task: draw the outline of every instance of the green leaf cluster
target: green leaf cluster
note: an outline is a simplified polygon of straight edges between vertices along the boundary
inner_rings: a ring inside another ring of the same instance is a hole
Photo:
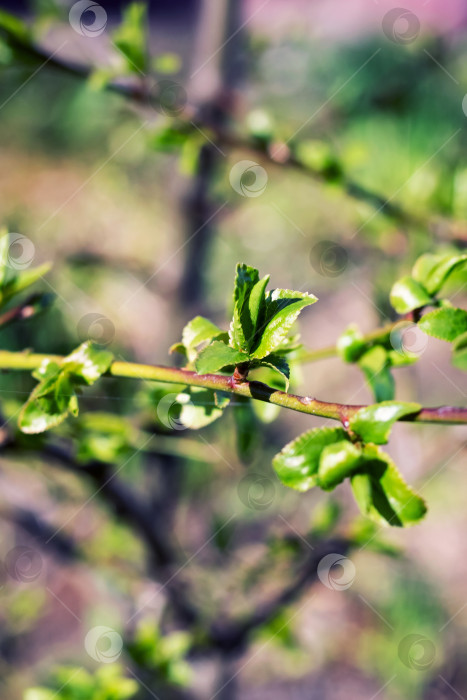
[[[296,337],[288,337],[291,327],[303,308],[317,301],[314,295],[282,289],[266,291],[269,275],[260,280],[258,270],[245,264],[237,264],[234,291],[234,310],[229,332],[224,331],[206,318],[198,316],[191,320],[183,329],[181,342],[172,346],[170,350],[184,356],[186,369],[194,369],[200,374],[223,372],[232,374],[237,366],[243,378],[250,372],[261,368],[271,371],[276,378],[276,385],[287,390],[291,371],[286,357],[299,347]],[[181,393],[188,407],[180,412],[180,420],[185,421],[188,427],[203,427],[221,415],[222,411],[229,402],[229,398],[221,393],[205,389],[186,388]]]
[[[462,370],[467,371],[467,311],[449,306],[445,305],[443,307],[430,312],[423,316],[418,325],[427,334],[436,338],[452,343],[452,362],[455,367]]]
[[[92,385],[102,374],[108,370],[113,359],[112,353],[98,348],[89,341],[81,345],[69,355],[59,364],[53,361],[47,360],[32,374],[39,382],[24,405],[20,412],[18,424],[22,432],[30,434],[40,433],[59,425],[70,415],[77,416],[79,411],[78,402],[78,394],[83,385]]]
[[[266,290],[269,280],[269,276],[260,279],[258,270],[245,264],[238,264],[235,278],[233,315],[228,334],[219,329],[206,319],[200,317],[194,318],[184,329],[181,343],[172,348],[185,355],[190,366],[194,366],[198,373],[232,372],[235,367],[240,367],[242,377],[257,367],[266,367],[278,374],[285,387],[288,387],[290,371],[286,356],[298,347],[295,339],[287,337],[301,310],[317,301],[315,295],[283,289]]]
[[[408,486],[392,460],[378,445],[387,442],[393,423],[403,416],[418,412],[421,407],[417,404],[397,402],[387,402],[359,409],[350,420],[350,432],[340,428],[317,428],[306,432],[285,446],[273,461],[273,466],[280,480],[286,485],[302,492],[316,486],[326,491],[332,490],[345,479],[349,479],[358,505],[362,513],[377,522],[389,525],[404,526],[415,524],[424,516],[426,509],[423,499]]]
[[[421,310],[427,306],[436,306],[435,310],[424,315],[418,322],[419,328],[427,334],[453,343],[453,364],[460,369],[467,369],[467,312],[462,309],[453,308],[448,301],[437,296],[449,279],[457,273],[467,272],[467,254],[449,253],[445,254],[427,254],[420,257],[414,265],[411,274],[402,278],[395,283],[390,294],[391,304],[398,313],[405,314]],[[356,325],[351,324],[337,340],[337,351],[344,361],[357,364],[363,372],[377,402],[394,400],[395,384],[391,369],[413,364],[419,356],[397,345],[397,332],[382,333],[365,338]]]
[[[24,700],[82,700],[86,698],[95,698],[101,700],[127,700],[135,696],[139,689],[138,683],[134,679],[126,678],[119,664],[110,664],[100,667],[93,675],[83,668],[61,667],[55,672],[53,680],[53,688],[39,687],[29,688],[24,695]]]
[[[6,305],[12,298],[32,285],[46,274],[50,269],[50,263],[46,263],[35,268],[18,269],[10,259],[11,247],[15,242],[13,238],[4,229],[0,231],[0,306]]]
[[[376,401],[389,401],[394,399],[395,389],[395,384],[391,369],[413,364],[419,356],[395,348],[393,344],[394,340],[389,332],[374,339],[366,340],[356,325],[351,324],[338,339],[337,344],[338,353],[344,361],[357,364],[362,371],[374,395]]]
[[[443,254],[424,254],[414,264],[411,275],[400,280],[394,285],[391,294],[391,301],[395,309],[402,314],[427,306],[435,306],[435,309],[425,314],[418,322],[419,328],[428,335],[452,343],[452,361],[454,366],[462,370],[467,370],[467,312],[463,309],[455,308],[447,299],[439,298],[439,294],[448,281],[460,276],[461,283],[467,279],[467,253],[450,252]]]
[[[451,253],[444,254],[424,254],[415,262],[410,275],[403,277],[394,284],[390,294],[391,304],[398,313],[403,314],[437,303],[437,296],[452,275],[458,271],[467,269],[467,254]]]
[[[180,686],[187,686],[191,677],[190,667],[185,659],[192,644],[192,639],[189,633],[182,631],[176,631],[163,635],[158,626],[151,621],[142,621],[136,630],[134,637],[128,644],[128,652],[135,662],[142,667],[153,670],[161,680],[171,685]]]
[[[127,69],[129,73],[136,73],[140,75],[147,73],[149,65],[148,40],[147,33],[147,6],[145,2],[133,2],[124,9],[122,20],[120,24],[113,33],[113,42],[124,58]]]

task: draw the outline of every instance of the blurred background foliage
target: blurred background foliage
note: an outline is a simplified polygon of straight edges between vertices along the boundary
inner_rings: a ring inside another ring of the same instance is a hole
[[[194,313],[204,313],[225,328],[236,261],[247,261],[283,287],[313,292],[321,299],[299,324],[304,345],[315,350],[333,343],[351,321],[368,331],[392,317],[387,295],[395,278],[407,272],[417,255],[447,245],[466,246],[467,178],[464,94],[467,89],[465,16],[455,3],[432,2],[429,11],[413,6],[422,30],[407,44],[387,38],[381,20],[394,5],[383,0],[370,10],[358,3],[313,3],[269,1],[209,4],[150,2],[147,23],[142,8],[129,7],[122,29],[122,8],[102,2],[109,23],[100,37],[80,36],[68,23],[69,2],[0,3],[23,18],[46,55],[91,67],[88,80],[15,51],[3,35],[0,41],[0,201],[2,224],[34,241],[36,263],[51,260],[54,268],[42,287],[56,296],[52,307],[25,322],[2,328],[2,348],[66,353],[89,335],[122,358],[169,364],[168,349]],[[51,439],[16,434],[15,416],[34,383],[27,374],[1,374],[4,443],[0,473],[0,559],[3,563],[0,647],[0,696],[14,700],[115,700],[132,697],[191,698],[448,698],[467,694],[465,584],[465,433],[463,427],[396,426],[390,450],[431,506],[426,522],[412,531],[382,533],[360,520],[345,488],[337,488],[335,501],[320,493],[295,494],[282,487],[272,474],[270,460],[287,439],[324,421],[299,415],[278,416],[273,407],[233,401],[221,421],[195,432],[179,430],[170,417],[161,420],[153,407],[171,389],[112,379],[82,397],[83,415],[59,428]],[[246,617],[290,583],[314,546],[343,535],[352,539],[356,581],[344,592],[312,581],[291,606],[284,604],[239,645],[216,642],[210,631],[226,619]],[[445,344],[430,338],[419,364],[396,371],[397,396],[430,404],[462,404],[466,395],[465,375],[450,366]],[[372,397],[357,368],[331,358],[295,369],[292,386],[311,396],[351,403],[369,403]],[[105,89],[117,76],[124,87],[146,82],[140,71],[183,87],[197,112],[187,118]],[[261,163],[267,174],[267,188],[259,197],[242,197],[229,183],[230,168],[245,158]],[[92,626],[107,626],[123,645],[112,661],[105,646],[91,654],[84,640]],[[337,38],[325,30],[350,18],[349,30]],[[408,653],[403,643],[409,634],[428,640]],[[197,608],[194,624],[189,610],[173,609],[174,597]],[[298,167],[280,164],[290,148]],[[331,255],[317,253],[323,241],[331,244]],[[220,138],[229,129],[236,138]]]

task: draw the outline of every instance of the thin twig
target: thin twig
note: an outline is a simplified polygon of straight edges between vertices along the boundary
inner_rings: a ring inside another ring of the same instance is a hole
[[[157,365],[147,365],[128,362],[116,361],[109,368],[107,375],[116,377],[129,378],[201,387],[271,403],[301,413],[337,420],[343,423],[344,427],[348,427],[349,420],[362,406],[323,401],[307,396],[301,396],[277,390],[260,382],[250,381],[237,382],[230,376],[211,374],[200,375],[193,371]],[[467,424],[467,408],[448,406],[422,408],[419,412],[404,416],[399,420],[422,423]],[[62,363],[64,356],[20,352],[0,351],[0,370],[32,370],[38,368],[46,360]]]

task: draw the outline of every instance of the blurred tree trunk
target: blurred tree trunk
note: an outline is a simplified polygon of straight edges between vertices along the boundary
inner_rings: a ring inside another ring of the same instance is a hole
[[[241,0],[223,0],[214,6],[207,0],[203,0],[202,7],[199,17],[199,49],[196,56],[189,91],[201,100],[204,122],[218,129],[227,124],[235,108],[235,91],[244,76],[243,64],[242,5]],[[179,289],[179,303],[182,318],[186,319],[196,313],[207,313],[205,297],[205,280],[210,248],[216,225],[216,211],[220,208],[211,195],[212,182],[224,157],[218,143],[207,140],[199,150],[193,182],[184,202],[186,225],[185,261]]]

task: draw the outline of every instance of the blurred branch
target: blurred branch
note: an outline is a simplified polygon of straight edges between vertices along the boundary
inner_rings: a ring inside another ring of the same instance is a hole
[[[377,344],[388,339],[393,331],[398,329],[401,323],[416,323],[420,314],[415,314],[415,312],[411,312],[399,316],[398,320],[376,329],[366,334],[361,336],[361,342],[371,348],[373,344]],[[304,349],[298,352],[297,361],[304,363],[312,362],[339,356],[338,350],[336,345],[332,345],[326,347],[314,350],[310,349]]]
[[[5,312],[0,315],[0,328],[17,321],[25,320],[34,316],[46,309],[53,302],[53,295],[49,294],[38,293],[30,296],[23,302],[19,305]]]
[[[157,579],[161,580],[161,572],[168,573],[168,583],[163,583],[166,592],[176,612],[183,621],[190,624],[198,618],[198,614],[185,597],[176,580],[170,578],[170,570],[178,564],[178,558],[172,545],[167,526],[166,512],[163,507],[167,494],[163,493],[160,497],[160,509],[157,503],[150,505],[126,483],[118,479],[114,466],[100,462],[90,462],[84,465],[77,463],[69,452],[55,445],[46,445],[41,452],[48,458],[56,461],[61,465],[79,474],[84,474],[90,478],[98,488],[96,493],[110,504],[117,515],[125,520],[142,538],[150,552],[151,558],[150,567],[153,574],[157,573]]]
[[[239,621],[217,620],[212,626],[207,637],[206,644],[224,652],[241,652],[248,640],[249,635],[253,632],[274,619],[284,607],[289,605],[296,601],[305,590],[317,580],[317,569],[321,560],[328,554],[338,554],[345,557],[351,547],[351,541],[343,539],[331,539],[326,541],[318,543],[302,565],[300,570],[290,583],[281,590],[275,597],[259,606],[248,616]]]
[[[206,265],[215,224],[216,207],[211,194],[211,187],[221,160],[225,156],[220,147],[221,135],[227,124],[233,108],[234,100],[233,92],[243,77],[240,60],[242,43],[241,18],[243,3],[239,0],[223,0],[221,9],[223,13],[223,35],[216,51],[220,52],[218,87],[217,91],[210,100],[199,108],[194,121],[189,119],[188,126],[202,131],[208,125],[214,137],[206,141],[199,150],[192,186],[185,202],[187,225],[185,248],[185,263],[181,281],[179,294],[180,304],[184,314],[191,316],[193,311],[204,311],[203,304]],[[210,0],[203,0],[199,23],[201,27],[206,23],[208,13],[212,12]],[[200,62],[204,63],[202,56]]]
[[[80,560],[82,556],[77,544],[69,535],[56,531],[56,527],[41,518],[41,516],[32,510],[21,508],[9,508],[0,509],[0,517],[14,524],[20,528],[33,538],[41,547],[49,549],[58,557],[62,560],[69,561]]]
[[[278,166],[289,166],[321,182],[331,181],[340,185],[344,192],[351,197],[368,203],[379,213],[385,214],[399,223],[413,225],[427,225],[433,221],[432,217],[419,216],[407,211],[380,193],[368,189],[341,172],[337,181],[335,173],[326,173],[301,162],[293,155],[293,150],[284,144],[269,144],[257,139],[240,136],[225,128],[225,119],[220,119],[210,110],[187,103],[183,110],[175,117],[174,122],[182,125],[185,132],[208,129],[216,145],[246,150],[253,156],[263,159]],[[34,43],[16,35],[2,27],[2,32],[11,48],[28,63],[38,64],[82,80],[88,80],[94,71],[91,67],[60,59]],[[145,81],[134,80],[131,84],[114,81],[106,82],[105,89],[147,107],[151,104],[157,104],[157,99]],[[202,160],[200,155],[199,168],[213,172],[211,166],[207,166],[208,157],[205,152]],[[226,80],[230,81],[234,73],[225,66]],[[212,144],[206,144],[206,151],[210,151]],[[212,152],[210,156],[215,159],[216,155]]]

